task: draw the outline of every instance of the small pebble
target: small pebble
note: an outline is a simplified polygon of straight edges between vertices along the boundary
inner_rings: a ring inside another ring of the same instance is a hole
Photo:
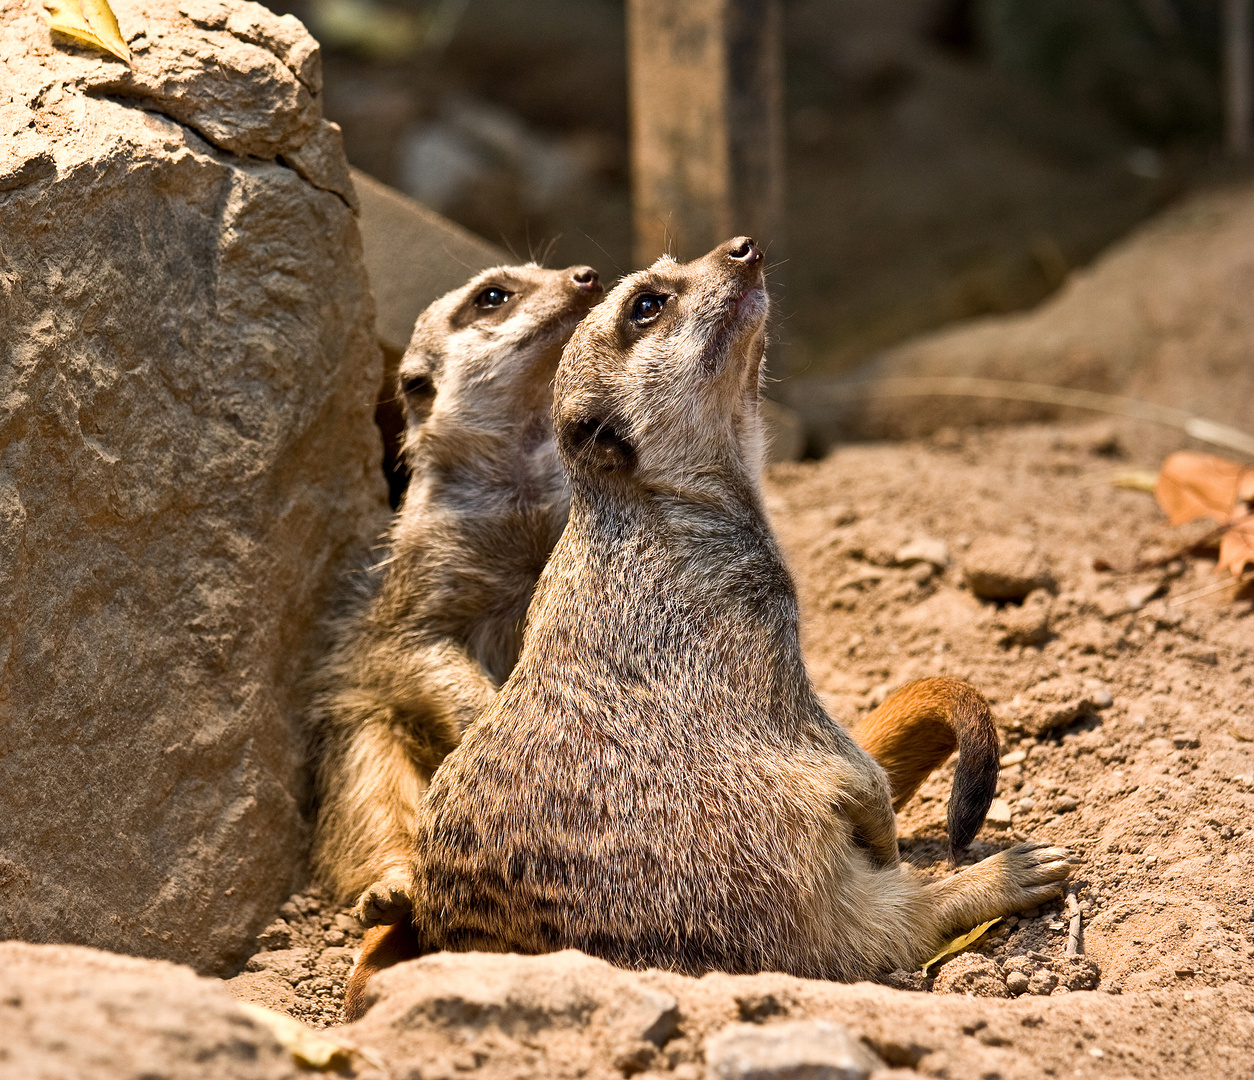
[[[1028,991],[1029,987],[1029,977],[1020,971],[1010,971],[1006,977],[1006,985],[1011,994],[1015,995],[1019,995]]]
[[[1071,812],[1078,808],[1078,801],[1074,796],[1068,795],[1063,795],[1056,801],[1056,810],[1059,812]]]

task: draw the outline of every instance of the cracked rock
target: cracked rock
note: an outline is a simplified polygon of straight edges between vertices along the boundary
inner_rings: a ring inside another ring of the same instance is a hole
[[[1063,675],[1040,682],[1012,699],[1004,722],[1014,730],[1035,736],[1066,726],[1081,716],[1106,708],[1114,702],[1109,689],[1099,682],[1068,675]]]
[[[196,22],[169,3],[115,0],[120,27],[135,48],[135,69],[93,50],[52,40],[38,0],[14,0],[0,8],[0,53],[6,101],[0,107],[0,689],[5,742],[0,767],[0,938],[70,940],[189,963],[202,972],[236,971],[302,873],[301,673],[318,650],[318,622],[345,568],[356,564],[386,518],[380,444],[372,419],[381,366],[355,217],[327,178],[345,166],[331,138],[319,145],[323,165],[298,172],[273,158],[303,146],[321,126],[316,45],[299,23],[238,0],[198,3]]]
[[[1010,996],[1002,969],[995,961],[977,953],[968,952],[961,954],[946,962],[937,973],[933,985],[933,991],[939,993],[962,993],[979,997],[1002,998]]]
[[[572,950],[540,956],[437,953],[387,970],[373,978],[367,989],[368,1013],[346,1030],[361,1044],[387,1043],[398,1058],[425,1074],[442,1068],[469,1042],[483,1049],[488,1072],[510,1063],[522,1050],[517,1040],[524,1039],[528,1047],[558,1053],[572,1075],[589,1073],[600,1060],[614,1060],[621,1071],[631,1073],[644,1069],[677,1033],[679,1021],[677,1001],[671,993],[650,986],[639,976]]]

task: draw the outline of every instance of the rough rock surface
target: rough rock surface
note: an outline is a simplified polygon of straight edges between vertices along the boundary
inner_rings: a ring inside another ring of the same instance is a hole
[[[52,40],[36,0],[15,0],[0,13],[0,517],[0,937],[95,944],[220,972],[243,963],[257,932],[299,881],[303,857],[297,724],[302,673],[316,646],[317,619],[339,574],[377,532],[383,505],[379,440],[370,418],[381,369],[356,225],[339,183],[348,173],[320,116],[317,47],[299,23],[248,2],[165,4],[119,0],[113,7],[136,58],[133,69],[98,52]],[[318,152],[303,172],[282,163],[317,138]]]
[[[647,1080],[788,1080],[992,1076],[1020,1080],[1046,1075],[1095,1077],[1241,1075],[1254,1047],[1254,993],[1234,983],[1173,997],[1159,993],[1115,995],[1083,990],[1082,960],[1075,979],[1058,978],[1050,996],[1000,1000],[957,994],[917,994],[869,984],[842,985],[779,975],[709,975],[699,980],[657,971],[628,972],[573,951],[537,957],[489,954],[438,954],[397,966],[375,980],[372,1007],[358,1023],[322,1034],[336,1050],[335,1073],[360,1079],[495,1080],[534,1078],[613,1080],[638,1075]],[[259,1080],[311,1074],[293,1067],[293,1057],[310,1050],[312,1031],[238,1005],[219,982],[198,977],[184,967],[70,947],[3,943],[0,954],[0,1078],[140,1079],[160,1076]],[[1036,979],[1046,966],[1032,962],[1027,968]]]
[[[1254,1048],[1254,991],[1237,985],[1194,991],[1185,1002],[1158,995],[1067,991],[1006,1001],[960,994],[919,994],[868,984],[843,985],[776,975],[734,976],[711,974],[699,980],[657,971],[628,973],[573,951],[536,957],[483,954],[438,954],[400,965],[376,977],[371,1010],[336,1034],[396,1074],[430,1078],[581,1077],[610,1080],[632,1075],[679,1080],[730,1078],[868,1077],[878,1080],[904,1076],[1034,1078],[1047,1075],[1100,1077],[1221,1075],[1244,1066]]]
[[[747,1024],[731,1024],[707,1040],[705,1050],[707,1074],[712,1080],[864,1080],[885,1065],[842,1026],[823,1021],[800,1021],[766,1026]]]
[[[1250,363],[1250,343],[1254,338],[1254,307],[1248,302],[1254,273],[1254,184],[1247,182],[1189,197],[1114,246],[1089,268],[1075,273],[1055,296],[1030,313],[984,318],[924,336],[887,352],[850,374],[857,379],[964,375],[1058,385],[1128,396],[1164,406],[1185,408],[1208,419],[1254,432],[1254,364]],[[1058,414],[1056,408],[1020,402],[959,397],[859,397],[833,388],[829,379],[798,379],[787,386],[787,401],[802,413],[813,441],[828,447],[838,440],[926,435],[947,426],[1009,422]],[[1142,454],[1163,453],[1181,443],[1181,434],[1142,422],[1120,421],[1123,442]]]
[[[198,977],[186,967],[111,954],[75,946],[41,946],[9,942],[0,944],[0,1077],[10,1080],[136,1080],[140,1078],[175,1077],[183,1080],[287,1080],[302,1074],[268,1029],[246,1015],[217,981]]]

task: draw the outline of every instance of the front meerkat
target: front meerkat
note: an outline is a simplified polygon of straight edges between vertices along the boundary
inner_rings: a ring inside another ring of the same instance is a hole
[[[570,519],[536,588],[521,656],[507,683],[432,781],[416,828],[413,934],[420,948],[536,952],[575,947],[628,967],[656,966],[688,973],[774,971],[847,981],[920,964],[955,932],[1057,896],[1074,860],[1065,850],[1037,844],[1018,845],[942,880],[931,880],[898,860],[890,782],[883,768],[825,713],[808,679],[799,645],[796,594],[763,513],[759,490],[762,438],[758,407],[767,302],[759,249],[742,237],[689,264],[665,259],[621,282],[578,328],[563,356],[555,384],[554,428],[571,483]],[[371,959],[363,957],[349,1009],[358,1010]]]
[[[316,875],[340,900],[357,900],[357,913],[368,922],[391,922],[407,912],[413,816],[432,773],[494,696],[517,659],[524,618],[537,579],[567,519],[568,493],[552,434],[552,382],[562,346],[604,290],[590,266],[553,270],[527,265],[492,268],[430,305],[419,319],[397,375],[408,422],[404,452],[412,480],[390,530],[385,556],[363,576],[363,591],[335,628],[335,646],[320,671],[313,716],[317,809],[313,854]]]

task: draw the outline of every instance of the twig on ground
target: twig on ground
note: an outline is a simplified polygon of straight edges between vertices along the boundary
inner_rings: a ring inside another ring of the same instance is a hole
[[[1073,887],[1066,892],[1066,905],[1070,920],[1067,943],[1065,949],[1065,956],[1083,956],[1082,927],[1082,913]]]
[[[1173,607],[1194,601],[1235,586],[1238,591],[1245,585],[1254,580],[1254,574],[1238,578],[1230,578],[1202,589],[1168,601],[1166,606]]]

